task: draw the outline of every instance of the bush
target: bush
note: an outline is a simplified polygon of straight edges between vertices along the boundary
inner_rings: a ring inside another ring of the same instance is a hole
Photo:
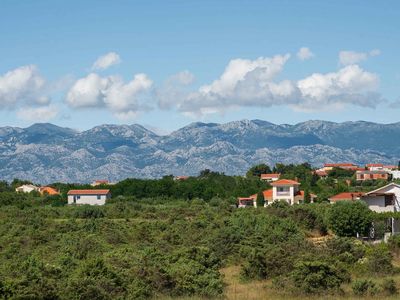
[[[327,243],[327,247],[329,252],[332,257],[337,257],[339,260],[348,264],[352,264],[364,257],[365,253],[365,246],[359,241],[354,239],[342,237],[336,237],[331,239]]]
[[[247,259],[245,261],[242,265],[241,272],[240,274],[243,279],[264,279],[267,277],[266,262],[265,255],[258,249],[252,249],[251,253],[247,255]]]
[[[352,202],[345,201],[341,201],[332,205],[329,215],[329,220],[330,226],[334,233],[339,236],[346,237],[355,237],[357,233],[363,235],[367,234],[370,228],[372,221],[372,216],[371,212],[366,204],[360,201]]]
[[[357,280],[353,282],[352,287],[353,293],[358,296],[359,296],[372,295],[370,296],[376,295],[379,291],[378,287],[376,285],[373,281],[369,280]]]
[[[339,290],[342,283],[348,280],[349,276],[344,270],[340,270],[333,266],[329,263],[321,261],[306,261],[304,262],[300,262],[296,265],[294,270],[291,275],[295,288],[304,293],[309,294],[325,293],[331,291]]]
[[[385,279],[382,283],[381,287],[383,292],[388,296],[398,294],[398,290],[396,284],[396,282],[392,279]]]
[[[77,209],[75,212],[74,217],[77,218],[82,218],[86,219],[93,218],[101,218],[105,217],[105,213],[104,213],[103,209],[97,206],[84,205],[76,208]]]
[[[392,263],[392,256],[386,245],[382,244],[370,248],[366,255],[367,261],[366,263],[368,271],[373,274],[388,274],[392,273],[394,269]]]

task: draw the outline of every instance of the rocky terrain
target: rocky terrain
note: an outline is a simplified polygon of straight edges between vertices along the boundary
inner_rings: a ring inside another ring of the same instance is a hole
[[[352,162],[361,164],[369,162],[379,162],[397,164],[400,154],[400,123],[388,124],[380,124],[362,121],[338,123],[322,121],[309,121],[293,125],[278,125],[260,120],[243,120],[224,124],[206,123],[193,123],[165,136],[160,136],[140,125],[103,125],[81,132],[48,124],[35,124],[27,128],[0,127],[0,180],[11,180],[15,178],[28,179],[38,183],[62,182],[90,182],[95,179],[103,178],[115,181],[130,177],[138,177],[155,178],[170,174],[177,175],[196,175],[202,170],[207,168],[229,174],[244,174],[252,165],[264,162],[273,166],[276,162],[289,163],[297,163],[308,162],[316,166],[329,162]]]

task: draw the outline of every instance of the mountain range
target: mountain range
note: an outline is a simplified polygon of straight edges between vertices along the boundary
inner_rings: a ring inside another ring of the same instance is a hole
[[[9,127],[0,127],[0,179],[9,181],[15,178],[26,179],[42,184],[54,182],[90,182],[96,179],[105,179],[116,181],[129,177],[148,178],[157,178],[167,174],[180,175],[196,175],[205,168],[229,174],[243,174],[253,165],[260,163],[274,164],[278,162],[287,163],[297,163],[308,162],[316,166],[331,162],[351,162],[361,164],[369,162],[379,162],[397,165],[400,154],[400,123],[383,124],[361,121],[339,123],[313,120],[292,125],[284,124],[279,125],[260,120],[242,120],[223,124],[195,122],[167,135],[160,136],[140,125],[101,125],[85,131],[78,131],[68,128],[63,128],[49,123],[35,124],[27,128]]]

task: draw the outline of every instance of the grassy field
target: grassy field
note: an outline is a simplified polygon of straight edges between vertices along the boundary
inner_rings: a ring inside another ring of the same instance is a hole
[[[331,295],[311,296],[295,296],[281,293],[273,288],[270,280],[242,282],[239,275],[240,267],[236,266],[232,266],[223,269],[222,271],[226,285],[224,298],[231,300],[239,300],[243,299],[252,300],[259,300],[263,299],[266,300],[270,299],[283,300],[294,299],[298,300],[313,299],[320,299],[333,300],[346,299],[350,300],[355,299],[399,299],[399,295],[388,297],[374,296],[376,297],[356,297],[352,295],[351,287],[348,285],[343,286],[345,294],[336,296]],[[400,275],[391,278],[395,279],[398,285],[400,285]]]

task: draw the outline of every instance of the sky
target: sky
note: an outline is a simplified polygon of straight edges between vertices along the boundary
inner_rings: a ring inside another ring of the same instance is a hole
[[[292,124],[315,119],[339,122],[361,120],[392,124],[400,119],[400,1],[303,1],[235,1],[148,0],[144,1],[87,1],[1,0],[0,5],[0,126],[13,126],[26,127],[37,122],[50,122],[57,125],[83,130],[102,124],[140,124],[160,134],[165,134],[193,122],[214,122],[221,123],[245,119],[260,119],[279,124]]]

